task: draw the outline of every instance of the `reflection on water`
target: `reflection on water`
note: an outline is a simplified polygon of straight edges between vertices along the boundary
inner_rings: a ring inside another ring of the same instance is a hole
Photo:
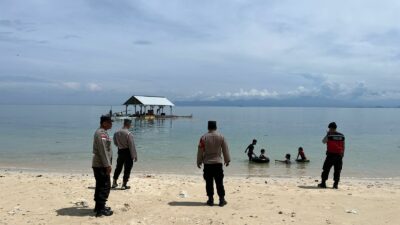
[[[310,163],[301,163],[297,162],[295,163],[296,165],[296,169],[300,169],[303,170],[307,168],[307,165]]]
[[[175,119],[142,119],[136,118],[132,121],[134,121],[133,125],[137,128],[148,128],[157,127],[162,128],[160,127],[167,128],[172,128],[173,120]]]
[[[245,174],[246,176],[251,177],[268,177],[273,176],[279,174],[282,176],[304,176],[308,175],[307,170],[309,163],[301,163],[293,162],[288,164],[286,163],[276,161],[272,161],[269,163],[258,163],[250,162],[247,160],[243,160],[241,164],[246,166],[247,170],[247,174]]]
[[[268,177],[271,175],[268,170],[270,167],[269,163],[260,163],[250,162],[247,160],[243,160],[242,164],[245,165],[247,165],[247,172],[246,176],[251,177]]]

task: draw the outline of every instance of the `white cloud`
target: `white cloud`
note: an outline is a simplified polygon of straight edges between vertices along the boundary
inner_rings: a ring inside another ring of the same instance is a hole
[[[102,88],[99,84],[93,83],[89,83],[88,85],[87,83],[87,87],[90,91],[94,92],[103,90],[102,89]]]
[[[235,100],[258,99],[283,99],[311,97],[341,100],[375,100],[384,98],[388,98],[392,99],[398,97],[400,92],[396,91],[373,91],[362,82],[357,83],[352,85],[342,84],[332,81],[325,80],[317,85],[315,83],[309,87],[299,86],[293,90],[277,92],[278,91],[270,91],[266,89],[259,90],[257,89],[248,89],[250,90],[241,89],[238,91],[219,93],[215,95],[204,95],[206,94],[188,96],[186,99],[197,100]],[[312,78],[319,81],[323,80],[315,77]]]
[[[62,85],[63,86],[69,89],[75,90],[79,90],[81,88],[81,84],[77,82],[63,82]]]
[[[240,89],[239,91],[235,92],[231,92],[219,93],[213,96],[209,97],[211,99],[245,99],[264,98],[273,98],[278,96],[279,95],[277,92],[273,91],[272,92],[266,89],[261,90],[253,89],[248,90]]]
[[[288,91],[286,95],[289,97],[291,96],[295,97],[304,96],[317,96],[318,90],[317,88],[305,88],[304,86],[300,86],[295,89],[296,90]]]

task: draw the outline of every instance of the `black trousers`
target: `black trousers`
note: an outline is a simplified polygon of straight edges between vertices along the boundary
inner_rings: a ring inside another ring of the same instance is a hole
[[[123,180],[124,182],[128,182],[129,180],[131,171],[133,166],[133,162],[130,151],[129,149],[119,149],[118,151],[118,155],[116,167],[113,178],[115,180],[117,180],[121,172],[123,167],[124,167],[124,173]]]
[[[204,172],[203,176],[206,182],[206,186],[207,196],[211,198],[214,194],[214,189],[213,185],[214,181],[215,180],[217,191],[218,194],[220,198],[224,198],[225,194],[225,192],[223,182],[224,175],[223,170],[223,164],[206,164],[205,163],[203,172]]]
[[[96,209],[103,209],[105,206],[106,202],[108,199],[111,187],[110,175],[107,175],[106,168],[104,167],[93,167],[94,174],[96,182],[95,192],[94,196],[94,200],[96,203]]]
[[[321,175],[321,178],[324,183],[328,178],[330,170],[333,165],[334,169],[334,181],[335,183],[339,183],[340,179],[340,174],[342,169],[343,161],[342,162],[343,157],[342,155],[334,154],[330,154],[328,153],[325,160],[323,167],[323,171]]]

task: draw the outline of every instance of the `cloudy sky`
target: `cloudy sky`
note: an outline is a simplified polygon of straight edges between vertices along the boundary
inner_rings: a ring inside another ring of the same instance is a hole
[[[0,103],[35,104],[45,103],[88,104],[119,104],[132,94],[155,95],[165,95],[174,100],[267,99],[310,98],[315,97],[363,102],[388,102],[398,105],[400,98],[400,1],[394,0],[339,0],[335,1],[299,0],[163,0],[79,0],[74,1],[56,0],[0,0]]]

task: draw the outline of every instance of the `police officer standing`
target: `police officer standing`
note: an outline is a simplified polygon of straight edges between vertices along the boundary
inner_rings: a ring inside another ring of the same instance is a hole
[[[208,132],[201,137],[198,148],[197,161],[197,165],[199,169],[204,163],[203,176],[206,182],[206,190],[208,198],[207,205],[212,206],[214,205],[214,197],[213,199],[214,191],[213,184],[215,179],[218,194],[219,196],[219,206],[223,207],[227,203],[225,199],[225,192],[223,182],[224,175],[223,170],[223,166],[222,155],[223,155],[225,166],[229,166],[230,160],[230,156],[228,147],[225,139],[223,135],[217,132],[217,126],[216,121],[208,121]]]
[[[127,185],[130,175],[133,164],[133,161],[137,162],[137,154],[134,142],[133,135],[129,130],[131,127],[131,119],[125,119],[123,127],[115,133],[113,137],[114,143],[118,148],[118,154],[117,165],[114,173],[113,182],[112,188],[116,188],[118,185],[117,180],[124,166],[124,172],[123,181],[121,189],[125,190],[126,189],[130,189],[130,186]]]
[[[113,212],[110,207],[106,207],[106,202],[108,198],[110,191],[111,185],[110,176],[112,168],[112,155],[111,140],[108,135],[107,130],[112,129],[112,122],[111,117],[107,116],[101,116],[100,121],[100,128],[97,129],[94,135],[93,148],[93,153],[92,166],[96,182],[95,192],[94,196],[94,200],[96,203],[94,211],[96,212],[96,217],[103,216],[111,216]]]
[[[321,183],[317,186],[321,188],[326,188],[326,181],[328,178],[330,170],[333,165],[334,168],[334,181],[333,188],[336,189],[338,188],[338,184],[340,180],[340,175],[342,168],[342,164],[343,164],[342,160],[344,155],[345,147],[345,138],[343,134],[336,131],[337,126],[335,122],[331,122],[328,126],[329,129],[326,136],[323,138],[322,142],[327,145],[326,158],[323,167],[323,171],[321,175]]]

